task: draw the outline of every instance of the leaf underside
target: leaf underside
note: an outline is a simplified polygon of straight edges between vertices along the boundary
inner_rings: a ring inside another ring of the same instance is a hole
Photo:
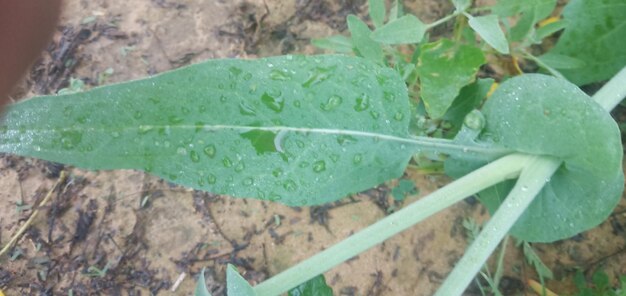
[[[220,194],[274,200],[290,205],[309,205],[325,203],[375,186],[387,180],[401,175],[411,155],[411,150],[387,138],[408,136],[409,105],[406,88],[401,78],[391,69],[382,67],[361,58],[328,55],[324,56],[285,56],[254,60],[214,60],[162,74],[151,78],[98,88],[79,94],[38,97],[10,106],[0,125],[0,151],[65,163],[88,169],[136,169],[145,171],[181,185]]]
[[[550,76],[530,74],[510,79],[501,85],[487,102],[483,109],[487,124],[478,140],[525,153],[554,156],[562,159],[563,163],[530,206],[516,223],[511,232],[515,236],[528,242],[549,242],[570,237],[599,224],[609,215],[619,200],[623,191],[622,148],[618,126],[606,111],[573,84]],[[496,210],[516,182],[508,181],[481,192],[480,199],[492,213]],[[451,159],[446,164],[448,172],[456,178],[485,163]]]

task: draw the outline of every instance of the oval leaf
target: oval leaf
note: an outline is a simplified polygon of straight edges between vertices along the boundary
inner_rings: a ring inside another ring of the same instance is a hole
[[[43,96],[12,105],[0,125],[0,151],[35,157],[91,169],[140,169],[184,186],[232,196],[276,200],[289,205],[305,205],[325,203],[372,187],[387,180],[401,175],[411,155],[411,151],[393,139],[408,137],[409,104],[406,86],[395,71],[360,58],[343,56],[284,56],[257,60],[214,60],[159,75],[152,78],[94,89],[88,92],[63,96]]]
[[[483,40],[492,47],[499,52],[503,54],[509,54],[509,46],[505,36],[499,25],[498,17],[495,15],[486,15],[488,16],[470,17],[468,22],[471,28],[477,33],[478,33]]]
[[[433,118],[441,118],[452,104],[462,88],[475,80],[475,76],[478,71],[480,66],[486,62],[482,52],[479,48],[469,45],[460,45],[448,39],[441,39],[436,42],[425,44],[420,47],[420,54],[418,59],[417,70],[420,81],[420,95],[426,107],[428,114]]]
[[[428,27],[413,15],[408,14],[397,19],[389,22],[383,26],[375,30],[371,35],[372,39],[378,42],[386,44],[406,44],[419,43],[422,39]]]
[[[487,102],[483,110],[487,124],[479,140],[525,153],[554,156],[563,160],[563,164],[557,171],[512,229],[511,233],[521,239],[531,242],[549,242],[570,237],[582,231],[592,228],[606,219],[618,202],[623,191],[622,150],[619,129],[609,114],[577,87],[569,82],[546,75],[530,74],[510,79],[501,85]],[[491,212],[495,211],[515,182],[510,181],[491,188],[480,194],[481,199]],[[468,172],[481,163],[450,161],[446,164]]]

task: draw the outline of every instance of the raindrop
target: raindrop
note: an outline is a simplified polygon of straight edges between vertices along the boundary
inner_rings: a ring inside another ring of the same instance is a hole
[[[226,102],[227,101],[227,97],[225,95],[221,95],[223,96],[220,96],[220,101],[222,102]]]
[[[252,74],[250,73],[246,73],[243,77],[243,79],[247,81],[251,79],[252,78]]]
[[[249,186],[253,185],[254,181],[252,178],[248,177],[249,178],[245,178],[243,181],[243,183],[245,186]]]
[[[313,163],[313,171],[317,173],[318,173],[322,172],[326,170],[326,165],[325,161],[321,160]]]
[[[212,144],[208,145],[203,149],[204,155],[205,153],[208,157],[213,158],[215,156],[216,152],[216,147]]]
[[[354,107],[354,110],[360,112],[365,110],[369,108],[370,106],[370,100],[368,95],[364,93],[361,96],[356,99],[356,103]]]
[[[234,172],[240,172],[244,170],[245,168],[245,163],[242,161],[240,162],[236,165],[234,170],[236,171]]]
[[[523,186],[522,185],[521,190],[525,192],[526,190],[527,192],[528,188],[527,186]]]
[[[241,101],[239,105],[239,110],[241,115],[254,116],[256,115],[256,110],[255,112],[254,108],[244,101]]]
[[[299,100],[295,100],[293,104],[295,107],[300,108],[301,106],[301,102]]]
[[[310,164],[308,162],[304,161],[300,163],[299,166],[301,168],[305,168],[309,166]]]
[[[336,68],[336,66],[331,67],[327,68],[318,67],[312,72],[306,82],[305,81],[302,85],[304,88],[308,88],[315,85],[319,84],[328,79]]]
[[[145,134],[152,130],[154,127],[155,126],[147,125],[140,125],[138,128],[138,133],[141,134]]]
[[[208,183],[211,184],[215,184],[217,180],[216,176],[212,174],[209,174],[207,178]]]
[[[136,111],[133,116],[135,119],[140,119],[143,115],[140,111]]]
[[[195,151],[192,150],[190,153],[190,157],[192,162],[198,163],[200,160],[199,154]]]
[[[114,138],[118,138],[120,137],[120,133],[116,131],[115,131],[111,133],[111,136]]]
[[[289,73],[285,70],[282,70],[274,69],[272,70],[271,70],[269,75],[270,79],[278,81],[282,81],[289,80],[291,77]]]
[[[358,164],[362,162],[362,154],[359,153],[359,154],[354,155],[353,159],[353,163],[356,164]]]
[[[391,102],[395,101],[396,97],[393,93],[389,92],[385,92],[384,95],[384,99],[390,102]]]
[[[292,192],[296,190],[297,189],[297,185],[296,182],[290,179],[283,183],[283,188],[287,190],[288,191]]]
[[[178,147],[177,149],[177,153],[180,155],[186,155],[187,153],[187,149],[184,147]]]
[[[336,163],[339,159],[340,156],[337,154],[331,154],[330,157],[331,160]]]
[[[278,177],[282,175],[283,174],[283,170],[279,168],[277,168],[272,171],[272,175],[275,177]]]
[[[275,193],[270,193],[269,197],[267,198],[271,201],[277,201],[283,198],[279,195]]]
[[[233,166],[231,165],[233,165],[231,160],[229,159],[231,158],[225,157],[222,160],[222,162],[224,166],[224,167],[229,168]]]
[[[373,119],[378,119],[380,115],[377,111],[372,111],[374,110],[370,111],[370,114]]]
[[[184,118],[174,115],[168,117],[168,121],[172,124],[175,124],[180,123],[184,121]]]
[[[285,137],[287,134],[287,130],[280,130],[276,135],[274,138],[274,144],[276,151],[280,153],[284,153],[285,152],[283,149],[283,144]]]
[[[333,110],[341,104],[343,99],[340,96],[334,95],[330,97],[329,97],[326,103],[322,103],[320,106],[322,110],[327,111]]]
[[[400,111],[399,111],[394,115],[394,119],[398,121],[400,121],[404,118],[404,114]]]
[[[272,96],[266,92],[261,97],[261,99],[262,103],[270,109],[277,113],[281,112],[283,110],[284,106],[284,99],[281,97],[276,97]]]

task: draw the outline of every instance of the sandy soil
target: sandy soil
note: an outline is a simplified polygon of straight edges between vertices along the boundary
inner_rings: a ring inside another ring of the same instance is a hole
[[[213,295],[224,295],[224,271],[227,263],[235,264],[249,281],[257,283],[378,220],[397,207],[390,195],[390,183],[333,204],[308,208],[290,208],[274,203],[239,199],[188,190],[136,171],[113,171],[91,172],[37,160],[4,155],[0,159],[0,245],[4,244],[32,212],[33,207],[55,184],[63,168],[70,176],[53,194],[53,199],[8,257],[0,258],[0,288],[8,295],[93,295],[191,295],[200,269],[207,266],[206,278]],[[77,0],[68,1],[54,40],[14,95],[15,99],[54,92],[68,85],[69,78],[80,78],[89,87],[135,79],[207,59],[220,58],[251,58],[289,53],[320,53],[310,45],[310,39],[344,32],[346,14],[364,15],[367,11],[366,0],[323,1],[238,0],[234,1],[169,0]],[[467,244],[466,232],[461,223],[465,216],[484,222],[489,216],[476,202],[462,202],[326,273],[326,277],[337,295],[431,295],[462,255]],[[555,271],[556,279],[547,284],[557,292],[572,292],[571,278],[576,266],[590,272],[602,266],[610,275],[626,274],[626,237],[623,226],[626,222],[626,203],[622,202],[610,219],[597,228],[566,241],[535,246],[542,259]],[[506,276],[501,288],[507,295],[526,294],[525,280],[536,276],[510,240]],[[449,12],[451,8],[444,0],[407,1],[407,8],[428,23]],[[406,204],[443,186],[449,180],[440,176],[427,176],[407,171],[407,177],[414,181],[421,193],[406,200]],[[476,287],[469,287],[468,295],[477,294]],[[436,34],[446,34],[443,26]]]

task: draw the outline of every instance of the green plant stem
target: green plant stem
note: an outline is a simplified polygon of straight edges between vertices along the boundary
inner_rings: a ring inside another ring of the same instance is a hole
[[[453,14],[446,16],[432,23],[426,25],[427,29],[430,29],[437,26],[442,24],[454,18],[463,13],[463,11],[455,11]]]
[[[609,111],[616,107],[626,96],[626,67],[625,67],[619,72],[610,80],[598,91],[594,94],[593,99],[597,101],[605,110]]]
[[[517,220],[524,212],[544,186],[546,182],[560,166],[561,162],[555,159],[539,156],[534,156],[532,162],[526,167],[522,171],[516,184],[494,215],[488,222],[481,233],[474,241],[435,295],[446,296],[461,295],[486,261]]]
[[[508,179],[514,178],[536,157],[520,154],[511,154],[495,161],[453,182],[433,193],[390,215],[323,251],[255,286],[254,290],[258,296],[278,295],[334,267],[396,234],[463,199],[493,185]]]

